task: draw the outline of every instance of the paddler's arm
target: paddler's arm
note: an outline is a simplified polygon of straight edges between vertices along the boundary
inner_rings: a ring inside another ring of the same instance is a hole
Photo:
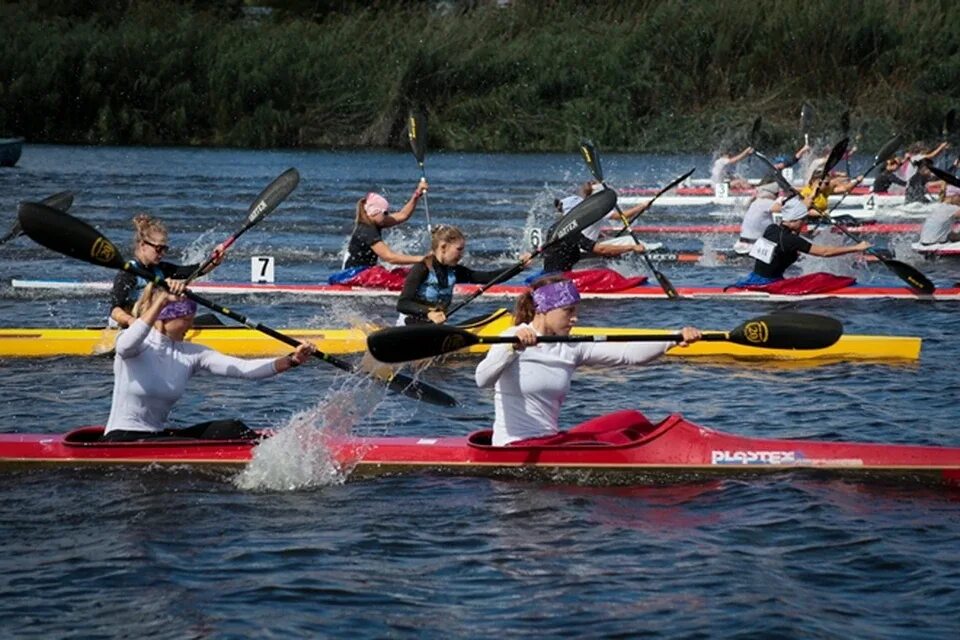
[[[421,262],[425,256],[416,256],[394,252],[384,241],[381,240],[371,245],[371,250],[384,262],[397,265],[412,265]]]
[[[493,387],[499,379],[505,369],[513,363],[519,356],[519,352],[525,346],[505,343],[492,345],[487,354],[477,367],[475,374],[475,379],[478,387],[483,388]],[[499,335],[504,336],[519,336],[527,346],[536,343],[536,334],[531,328],[524,325],[509,328]]]
[[[806,252],[811,255],[819,257],[832,257],[865,251],[872,246],[869,242],[861,241],[860,243],[850,246],[835,246],[811,244],[810,249]]]
[[[386,215],[382,225],[383,228],[394,226],[403,223],[411,217],[419,200],[428,190],[428,184],[426,180],[422,178],[421,179],[410,198],[407,202],[398,212]]]

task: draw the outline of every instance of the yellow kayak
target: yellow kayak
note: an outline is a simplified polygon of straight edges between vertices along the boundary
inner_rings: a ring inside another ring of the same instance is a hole
[[[730,358],[741,360],[809,361],[814,360],[847,361],[918,360],[921,348],[920,337],[892,336],[844,335],[833,345],[825,349],[805,350],[791,350],[760,348],[725,342],[701,342],[685,347],[672,347],[667,355],[683,357]],[[0,330],[0,358],[102,355],[111,353],[117,334],[117,329],[99,328],[9,328]],[[227,354],[249,357],[279,355],[291,351],[288,346],[264,334],[242,326],[193,328],[186,336],[187,341],[205,345]],[[322,351],[336,355],[363,352],[366,348],[366,334],[377,327],[356,328],[278,329],[283,333],[299,340],[312,340]],[[463,327],[482,335],[491,336],[498,335],[512,325],[512,318],[504,309],[479,322]],[[577,335],[642,333],[671,335],[674,331],[624,328],[577,327],[572,332]],[[482,353],[489,347],[476,344],[469,349],[469,353]]]

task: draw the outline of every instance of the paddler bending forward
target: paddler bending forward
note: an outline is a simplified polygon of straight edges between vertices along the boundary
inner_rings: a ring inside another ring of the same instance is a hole
[[[114,387],[110,416],[102,439],[109,441],[135,441],[161,438],[245,439],[256,437],[256,433],[238,420],[218,420],[180,429],[164,428],[167,418],[172,408],[185,391],[188,380],[198,371],[207,371],[216,375],[252,379],[267,378],[303,363],[316,348],[312,343],[301,344],[293,353],[279,358],[245,359],[228,356],[202,345],[184,342],[185,333],[192,327],[197,304],[174,294],[153,290],[153,285],[148,285],[138,302],[138,308],[143,312],[117,338],[114,365]]]
[[[779,224],[770,224],[759,239],[755,243],[749,255],[755,258],[755,263],[752,273],[737,283],[733,287],[759,287],[783,280],[785,271],[798,260],[801,253],[822,257],[831,257],[862,252],[870,248],[870,244],[864,241],[852,246],[834,246],[814,244],[799,235],[808,214],[807,204],[798,198],[793,198],[784,203]]]
[[[553,440],[569,442],[571,433],[560,432],[558,424],[561,407],[567,393],[574,370],[582,364],[620,365],[627,364],[642,364],[657,358],[677,343],[671,342],[618,343],[538,343],[537,336],[554,335],[569,335],[577,320],[579,294],[574,284],[560,276],[547,276],[537,280],[517,301],[514,316],[516,325],[502,334],[518,336],[523,344],[495,344],[476,370],[476,382],[480,388],[494,387],[495,421],[493,427],[492,445],[551,444]],[[702,332],[690,326],[682,329],[683,347],[700,339]]]

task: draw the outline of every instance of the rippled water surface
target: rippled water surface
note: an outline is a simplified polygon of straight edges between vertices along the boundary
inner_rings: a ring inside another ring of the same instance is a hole
[[[0,613],[5,637],[481,637],[485,636],[887,638],[956,637],[960,629],[960,493],[935,488],[867,484],[800,474],[651,486],[603,487],[525,479],[451,478],[417,475],[367,479],[344,477],[299,435],[327,431],[383,435],[453,435],[488,426],[493,412],[489,393],[473,386],[473,361],[461,360],[427,370],[422,377],[459,398],[462,407],[443,410],[387,395],[318,362],[261,384],[198,376],[173,414],[175,425],[234,415],[256,426],[280,429],[276,443],[241,473],[164,470],[2,470]],[[301,185],[278,210],[239,240],[214,281],[249,281],[251,256],[274,256],[278,282],[317,282],[337,268],[358,197],[379,189],[395,204],[407,198],[420,174],[410,153],[251,152],[222,150],[81,148],[28,145],[17,168],[0,170],[0,235],[12,225],[17,202],[68,189],[77,193],[73,210],[123,248],[130,244],[132,213],[147,209],[170,226],[174,260],[197,260],[240,226],[257,192],[292,165],[301,172]],[[959,304],[880,301],[812,301],[796,307],[838,317],[849,333],[923,336],[923,356],[917,364],[845,363],[800,367],[663,360],[643,368],[579,371],[562,417],[567,426],[613,409],[639,408],[655,419],[679,410],[694,422],[744,435],[960,446],[957,424]],[[577,155],[433,155],[427,155],[431,221],[460,224],[468,235],[467,265],[507,265],[523,245],[524,231],[551,221],[550,202],[588,177]],[[0,359],[0,431],[60,432],[107,419],[112,381],[110,358]],[[11,278],[106,280],[114,274],[53,254],[21,238],[0,247],[0,326],[71,326],[101,324],[108,310],[101,294],[11,289]],[[725,329],[774,308],[771,304],[722,301],[590,301],[581,306],[582,325]],[[271,327],[348,326],[365,321],[393,321],[390,301],[240,296],[221,301]],[[705,178],[708,158],[608,155],[603,158],[608,181],[615,186],[657,186],[695,165]],[[674,284],[728,284],[742,274],[743,266],[661,265]],[[413,252],[425,248],[424,210],[387,238],[392,245]],[[723,222],[706,210],[652,210],[650,223]],[[873,284],[897,282],[882,266],[833,261],[832,266]],[[944,287],[959,277],[958,262],[928,262],[900,253]],[[694,248],[732,240],[725,238],[650,239]],[[641,260],[617,263],[623,273],[644,273]],[[479,313],[497,306],[482,298],[473,305]],[[909,246],[910,237],[890,239],[895,246]]]

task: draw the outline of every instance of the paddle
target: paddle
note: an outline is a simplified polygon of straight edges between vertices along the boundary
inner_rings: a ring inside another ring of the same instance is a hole
[[[902,280],[915,289],[925,294],[933,294],[936,289],[935,285],[921,272],[913,266],[889,257],[888,253],[871,247],[866,252],[874,256]],[[875,155],[873,164],[855,181],[853,188],[860,184],[867,175],[893,155],[902,144],[902,139],[901,135],[895,135]],[[843,194],[839,200],[823,218],[855,242],[860,242],[860,239],[831,217],[833,213],[852,190],[852,188]]]
[[[847,147],[849,140],[845,138],[835,144],[831,150],[824,164],[822,176],[811,198],[815,199],[820,190],[828,179],[829,174],[846,152]],[[787,200],[793,197],[800,197],[801,195],[793,186],[782,174],[781,170],[765,155],[756,151],[753,153],[764,162],[773,172],[776,180],[781,189],[789,193]]]
[[[247,217],[244,225],[227,239],[223,244],[222,248],[225,252],[240,236],[277,208],[277,207],[298,185],[300,177],[298,171],[294,168],[290,168],[272,181],[257,197],[248,210]],[[215,252],[198,266],[186,280],[188,284],[203,273],[218,258]]]
[[[812,106],[805,102],[802,105],[800,115],[800,126],[801,132],[804,136],[805,145],[809,146],[809,136],[813,126],[813,122],[815,114]]]
[[[631,231],[631,226],[640,215],[649,210],[657,199],[672,189],[686,180],[695,172],[695,168],[678,177],[661,189],[646,203],[644,207],[633,216],[629,221],[629,225],[621,229],[617,232],[616,237],[620,237]]]
[[[946,171],[935,167],[930,167],[931,172],[939,179],[952,186],[960,188],[960,180],[957,176]]]
[[[749,346],[777,349],[822,349],[836,343],[843,333],[843,326],[837,319],[813,314],[787,312],[771,314],[748,320],[729,332],[705,332],[702,339],[706,341],[724,341]],[[377,359],[384,362],[401,362],[437,356],[480,344],[519,343],[517,336],[480,336],[449,325],[425,324],[384,329],[370,334],[367,339],[368,350]],[[651,334],[540,336],[537,342],[683,342],[683,336],[679,333]]]
[[[590,140],[582,139],[580,143],[580,151],[594,178],[606,188],[608,188],[604,180],[600,159],[596,148]],[[652,273],[668,298],[675,299],[680,296],[668,278],[656,268],[644,251],[641,255],[648,268]],[[636,245],[643,245],[630,227],[630,223],[625,216],[619,204],[615,202],[615,208],[621,221]]]
[[[412,151],[418,163],[421,173],[421,180],[426,181],[424,162],[426,148],[427,136],[426,121],[425,116],[421,113],[410,112],[408,116],[408,135]],[[429,233],[432,233],[432,228],[427,197],[427,193],[423,192],[425,214]]]
[[[841,115],[840,120],[841,137],[849,139],[850,129],[850,114],[849,110],[845,110]],[[849,177],[850,173],[849,157],[845,155],[845,163],[846,173]]]
[[[957,110],[953,107],[946,113],[941,131],[943,140],[951,143],[955,142],[954,138],[957,130],[956,125],[956,118]],[[949,154],[945,153],[944,156],[945,165],[949,167]]]
[[[131,272],[166,289],[166,281],[132,261],[125,261],[117,247],[90,225],[79,219],[45,205],[30,203],[21,203],[19,210],[19,219],[25,233],[39,244],[62,254],[99,266]],[[457,406],[456,400],[441,390],[403,375],[396,374],[389,377],[374,375],[375,379],[387,386],[390,390],[412,398],[443,406]],[[184,295],[201,305],[224,315],[293,347],[301,345],[299,341],[261,324],[252,321],[240,314],[205,299],[191,291],[187,290]],[[357,374],[357,369],[349,363],[317,350],[314,356],[342,370]]]
[[[74,199],[74,192],[64,191],[47,197],[39,202],[61,211],[67,211],[72,206]],[[8,233],[0,239],[0,245],[23,234],[22,228],[18,218]]]
[[[546,249],[572,234],[578,233],[584,229],[604,218],[614,206],[617,200],[617,193],[611,189],[607,188],[589,196],[563,216],[547,238],[545,244],[531,254],[530,260],[542,254]],[[492,286],[506,281],[517,275],[524,269],[525,261],[518,261],[518,263],[502,272],[457,304],[452,306],[446,313],[447,318],[460,309],[468,304],[481,295]]]
[[[762,116],[757,116],[754,121],[747,139],[747,146],[752,147],[756,147],[757,140],[762,123]],[[752,153],[750,158],[748,156],[747,163],[749,167],[752,161]]]

